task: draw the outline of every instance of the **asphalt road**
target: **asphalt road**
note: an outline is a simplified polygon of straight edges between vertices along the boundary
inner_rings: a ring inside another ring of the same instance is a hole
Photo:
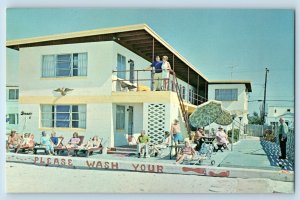
[[[163,174],[145,173],[121,171],[84,170],[78,169],[70,169],[51,167],[37,166],[25,164],[11,163],[6,163],[6,191],[10,193],[73,193],[162,193],[293,193],[293,183],[289,182],[283,182],[266,179],[252,179],[230,178],[210,177],[190,175]]]

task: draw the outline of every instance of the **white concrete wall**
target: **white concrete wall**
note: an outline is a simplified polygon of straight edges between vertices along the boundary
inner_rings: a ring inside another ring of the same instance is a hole
[[[19,80],[20,84],[20,96],[50,96],[56,95],[58,94],[52,90],[63,87],[67,87],[75,90],[67,94],[70,96],[85,96],[110,95],[112,84],[111,77],[113,62],[113,42],[96,42],[94,43],[88,43],[72,44],[48,46],[25,48],[20,48],[20,76]],[[57,54],[74,53],[79,53],[82,52],[87,52],[88,56],[87,77],[71,77],[49,78],[41,78],[42,60],[42,56],[45,55]]]
[[[277,117],[284,114],[288,112],[288,110],[289,108],[290,112],[289,110],[290,113],[294,113],[294,107],[290,106],[291,107],[283,106],[269,106],[268,109],[268,117]]]
[[[75,131],[79,133],[79,135],[84,135],[85,137],[84,142],[88,141],[92,136],[96,135],[103,139],[107,146],[113,146],[114,137],[113,132],[113,127],[112,118],[113,120],[112,111],[112,104],[107,103],[105,104],[87,104],[87,115],[86,117],[87,121],[86,125],[86,129],[73,129],[51,128],[46,129],[41,127],[40,118],[40,105],[36,104],[20,104],[20,110],[24,110],[26,112],[32,112],[32,116],[20,116],[20,123],[19,131],[22,133],[31,132],[29,133],[34,133],[36,141],[39,141],[42,131],[45,131],[50,134],[54,130],[57,134],[57,136],[64,136],[64,144],[72,137],[72,135]]]
[[[112,110],[113,116],[113,121],[112,119],[114,134],[114,145],[117,146],[128,145],[127,138],[126,140],[126,135],[128,132],[128,118],[129,114],[128,114],[127,110],[129,106],[133,106],[133,134],[138,134],[143,128],[144,123],[143,121],[144,117],[143,112],[143,104],[123,104],[119,103],[121,104],[113,104],[113,112]],[[118,105],[125,106],[125,129],[123,130],[117,130],[116,127],[116,106]]]
[[[75,90],[68,93],[67,96],[72,96],[81,105],[86,103],[78,97],[81,96],[107,96],[111,95],[112,89],[112,70],[115,70],[117,65],[117,55],[118,53],[126,57],[126,69],[129,70],[130,66],[127,60],[132,59],[135,63],[135,69],[143,69],[150,65],[150,63],[122,46],[112,41],[102,42],[72,44],[22,48],[20,50],[20,75],[19,79],[20,85],[19,97],[46,97],[61,96],[52,90],[63,87],[67,87]],[[128,115],[126,113],[126,126],[124,131],[118,132],[115,129],[115,104],[107,103],[87,104],[87,108],[86,129],[80,129],[76,130],[80,134],[85,135],[86,140],[94,135],[98,135],[108,141],[106,145],[111,146],[128,144],[124,134],[127,133],[128,127],[127,121]],[[45,78],[41,77],[42,59],[43,55],[74,53],[80,53],[87,52],[88,56],[87,77],[73,77]],[[31,119],[26,118],[25,124],[25,117],[20,117],[20,126],[19,130],[23,132],[32,132],[39,138],[41,130],[51,131],[51,129],[47,129],[40,126],[40,106],[43,102],[38,104],[22,103],[19,109],[25,112],[33,112]],[[126,107],[130,105],[134,106],[134,133],[137,133],[145,127],[147,115],[144,112],[144,108],[142,104],[126,104]],[[173,119],[178,117],[178,108],[168,108],[170,113],[167,113],[166,128],[168,130]],[[75,130],[67,128],[54,129],[58,135],[63,135],[67,141]],[[150,72],[140,73],[138,78],[150,78]],[[145,84],[150,86],[150,81],[146,81]],[[129,72],[126,77],[129,78]]]
[[[237,113],[236,121],[240,121],[238,117],[242,117],[241,125],[242,124],[248,124],[248,120],[247,116],[248,112],[248,94],[246,90],[245,84],[209,84],[208,87],[208,99],[211,100],[215,100],[215,90],[218,89],[238,89],[238,100],[236,101],[222,101],[222,104],[224,108],[233,113]],[[211,126],[215,128],[216,124]]]

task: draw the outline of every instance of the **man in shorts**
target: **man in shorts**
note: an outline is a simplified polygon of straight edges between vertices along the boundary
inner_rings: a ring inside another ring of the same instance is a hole
[[[182,134],[181,131],[179,121],[176,119],[175,119],[173,124],[171,126],[171,132],[173,135],[174,140],[175,144],[182,143],[183,143],[184,139]]]

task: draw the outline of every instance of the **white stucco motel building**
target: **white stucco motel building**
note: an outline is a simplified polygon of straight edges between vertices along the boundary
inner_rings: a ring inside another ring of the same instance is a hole
[[[6,47],[19,51],[19,103],[18,112],[28,113],[19,117],[19,131],[34,133],[39,139],[41,131],[56,131],[58,136],[62,135],[69,139],[74,131],[88,139],[94,135],[98,135],[105,140],[107,147],[127,145],[126,135],[139,133],[143,128],[148,133],[153,143],[159,142],[162,138],[164,130],[169,130],[172,122],[177,117],[184,126],[183,117],[186,113],[191,113],[197,106],[210,98],[209,86],[214,91],[215,84],[210,84],[209,80],[148,26],[143,24],[94,30],[7,41]],[[177,80],[178,92],[171,85],[169,91],[151,91],[151,71],[144,70],[154,59],[156,55],[169,57],[169,61],[177,79],[171,76],[170,81]],[[245,84],[230,85],[230,88],[238,88],[239,92],[238,102],[245,98]],[[239,102],[234,108],[246,110],[248,106]]]

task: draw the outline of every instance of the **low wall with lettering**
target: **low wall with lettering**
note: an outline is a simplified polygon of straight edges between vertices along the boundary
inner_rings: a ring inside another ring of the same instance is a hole
[[[122,160],[104,159],[100,159],[73,157],[52,156],[40,155],[16,154],[6,154],[6,162],[15,162],[31,164],[44,166],[61,167],[76,169],[108,170],[122,170],[138,172],[179,174],[200,175],[219,177],[244,178],[267,178],[275,180],[286,181],[294,181],[294,172],[281,171],[259,170],[252,169],[232,168],[218,167],[210,166],[188,165],[179,165],[162,163],[140,162],[128,161]]]

